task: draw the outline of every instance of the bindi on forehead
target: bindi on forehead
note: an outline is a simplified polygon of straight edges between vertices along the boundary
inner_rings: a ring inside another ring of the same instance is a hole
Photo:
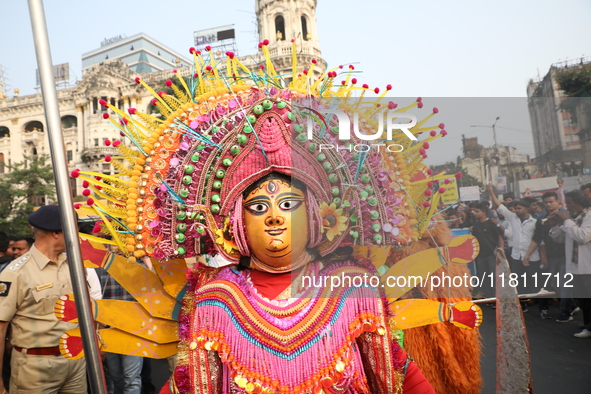
[[[275,199],[278,193],[283,189],[287,188],[291,188],[290,184],[286,182],[281,180],[274,179],[265,182],[260,185],[250,193],[247,200],[249,200],[257,195],[264,194],[268,195],[271,199]]]

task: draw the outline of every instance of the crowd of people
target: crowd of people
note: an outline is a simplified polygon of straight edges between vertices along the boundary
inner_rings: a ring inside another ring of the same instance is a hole
[[[2,377],[0,384],[0,394],[16,392],[78,393],[87,392],[84,360],[70,360],[60,355],[59,340],[63,332],[77,325],[59,320],[54,314],[54,306],[58,297],[73,293],[68,264],[62,264],[66,261],[65,246],[58,206],[48,205],[41,208],[29,216],[29,222],[36,238],[11,236],[0,231],[0,346]],[[104,352],[103,357],[106,378],[110,394],[148,394],[156,392],[152,383],[150,359]],[[132,297],[102,269],[86,269],[86,277],[91,300],[110,299],[128,300]],[[47,368],[47,360],[52,368]]]
[[[583,318],[582,331],[575,334],[576,338],[591,338],[591,255],[591,183],[565,193],[560,180],[556,191],[545,192],[540,199],[529,197],[515,200],[513,194],[504,194],[501,202],[490,184],[487,188],[488,200],[445,208],[446,219],[452,229],[465,229],[473,234],[480,243],[480,252],[471,268],[472,274],[486,278],[474,292],[475,298],[495,298],[494,282],[490,279],[495,276],[496,250],[503,250],[516,280],[512,282],[505,280],[507,286],[514,284],[519,294],[555,292],[555,296],[535,296],[541,318],[552,319],[549,310],[549,300],[556,296],[559,300],[560,313],[554,321],[561,323],[566,323],[573,320],[573,314],[582,311]],[[521,300],[522,311],[527,313],[530,300]]]
[[[467,229],[479,240],[480,250],[472,268],[473,274],[488,278],[495,272],[497,249],[504,250],[512,272],[517,275],[516,287],[519,294],[543,293],[552,290],[556,295],[535,297],[541,318],[552,319],[549,310],[549,300],[558,297],[560,313],[554,321],[561,323],[572,321],[574,312],[583,311],[583,329],[574,336],[578,338],[591,338],[591,300],[587,292],[591,285],[591,184],[583,185],[580,189],[565,192],[560,183],[558,190],[544,193],[539,200],[535,198],[516,199],[506,193],[500,201],[492,187],[488,186],[489,201],[475,202],[445,209],[446,219],[452,229]],[[0,393],[25,388],[45,392],[50,389],[43,374],[38,372],[47,369],[35,363],[37,356],[59,354],[59,337],[71,324],[56,319],[52,311],[57,298],[72,291],[68,267],[65,262],[65,245],[57,206],[46,206],[31,214],[29,221],[34,230],[35,238],[9,236],[0,231],[0,349],[3,354],[3,380],[0,384]],[[110,393],[140,394],[153,392],[149,359],[105,353],[104,364]],[[52,366],[52,382],[61,386],[61,392],[79,393],[86,390],[83,362],[56,357]],[[128,300],[132,297],[103,270],[87,269],[87,280],[91,298]],[[474,291],[475,298],[495,298],[494,284],[490,279],[484,281]],[[522,312],[528,312],[528,300],[521,300]],[[29,259],[36,264],[25,264]]]

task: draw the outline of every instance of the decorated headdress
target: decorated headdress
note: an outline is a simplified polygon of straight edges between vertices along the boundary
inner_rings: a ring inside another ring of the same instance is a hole
[[[143,113],[133,108],[126,113],[104,101],[99,102],[113,111],[105,115],[132,144],[113,143],[123,156],[106,158],[120,173],[112,176],[77,170],[71,175],[82,179],[98,198],[87,201],[103,219],[100,230],[111,234],[116,245],[132,259],[148,255],[158,259],[219,253],[233,261],[248,253],[242,218],[242,194],[249,185],[273,171],[298,179],[306,185],[308,213],[311,231],[309,247],[316,247],[323,256],[342,246],[405,245],[415,240],[424,232],[434,211],[439,193],[432,194],[433,181],[450,177],[444,173],[434,176],[422,162],[431,141],[446,134],[443,124],[429,127],[426,122],[439,111],[435,108],[423,119],[404,128],[386,131],[383,126],[383,118],[404,118],[409,109],[424,108],[420,97],[403,108],[385,98],[390,85],[380,94],[379,90],[357,85],[353,66],[332,68],[316,80],[311,79],[316,61],[312,60],[309,69],[298,72],[294,57],[292,79],[288,85],[275,71],[270,59],[267,44],[260,45],[267,61],[253,72],[229,51],[225,62],[217,62],[211,53],[207,65],[199,52],[191,48],[195,63],[195,73],[186,79],[175,70],[176,82],[166,81],[169,93],[157,92],[140,78],[135,79],[154,95],[152,103],[160,112],[159,116]],[[343,126],[337,114],[344,114],[353,121],[343,129],[350,137],[344,140],[339,133]],[[420,141],[415,137],[424,133],[428,136]]]
[[[443,124],[428,126],[428,122],[439,112],[435,107],[419,121],[415,115],[425,110],[421,97],[402,107],[385,98],[392,86],[382,91],[357,84],[353,66],[333,68],[314,80],[315,60],[301,72],[297,69],[295,43],[293,50],[293,71],[288,76],[276,74],[265,41],[259,45],[266,58],[253,72],[229,51],[226,60],[218,62],[210,51],[207,65],[198,50],[191,49],[195,63],[192,75],[183,76],[178,71],[159,93],[139,78],[135,80],[154,95],[152,104],[160,114],[147,114],[132,108],[125,113],[101,99],[101,104],[112,111],[104,115],[129,142],[104,141],[119,148],[122,156],[105,158],[119,173],[112,175],[76,170],[71,175],[82,179],[87,202],[103,220],[94,229],[112,235],[112,241],[84,242],[86,267],[103,267],[136,298],[137,303],[125,302],[117,306],[97,300],[97,320],[112,327],[101,331],[101,339],[109,351],[162,358],[176,353],[179,339],[181,349],[219,349],[219,337],[190,337],[186,314],[176,323],[182,300],[185,310],[191,310],[194,300],[184,292],[191,294],[220,271],[199,266],[187,287],[186,257],[221,254],[232,262],[249,253],[243,222],[243,195],[256,181],[272,173],[284,174],[304,184],[310,231],[308,245],[323,257],[343,246],[352,246],[355,260],[370,260],[382,277],[430,277],[446,265],[455,276],[465,274],[464,268],[450,264],[471,262],[478,253],[478,243],[469,235],[458,237],[445,246],[422,250],[419,240],[436,221],[431,220],[444,189],[435,187],[437,181],[447,182],[454,174],[434,174],[422,163],[431,142],[447,134]],[[412,287],[385,287],[392,314],[389,323],[392,329],[406,329],[446,321],[458,327],[476,328],[483,317],[478,307],[462,299],[469,296],[469,289],[454,289],[455,305],[445,305],[436,300],[401,299]],[[478,368],[477,333],[460,334],[443,325],[440,336],[445,343],[440,353],[433,353],[433,335],[421,335],[422,341],[411,341],[414,351],[431,352],[421,357],[425,367],[432,367],[432,376],[444,375],[437,388],[461,387],[460,393],[479,386],[463,367]],[[79,331],[72,329],[63,335],[60,346],[65,357],[78,358],[83,354]],[[105,250],[103,243],[115,244],[131,260],[152,255],[154,272]],[[73,297],[59,300],[55,315],[69,322]],[[353,329],[354,337],[377,326],[362,321]],[[450,297],[445,288],[429,293],[430,299]],[[242,388],[248,383],[248,378],[237,374],[234,381]],[[456,355],[450,348],[463,349]],[[449,338],[460,338],[450,345]],[[399,128],[391,128],[393,119]]]

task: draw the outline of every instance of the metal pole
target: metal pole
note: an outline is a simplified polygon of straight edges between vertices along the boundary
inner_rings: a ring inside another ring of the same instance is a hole
[[[50,148],[62,224],[66,245],[74,294],[86,360],[88,376],[93,394],[103,394],[107,392],[100,356],[94,320],[91,313],[90,299],[86,282],[85,270],[82,259],[70,186],[59,110],[45,16],[42,0],[28,0],[29,9],[40,79]]]

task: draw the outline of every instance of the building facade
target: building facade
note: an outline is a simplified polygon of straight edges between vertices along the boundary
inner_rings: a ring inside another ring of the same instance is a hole
[[[547,173],[554,173],[564,166],[579,165],[583,157],[579,132],[579,127],[573,120],[572,114],[561,106],[566,98],[557,81],[557,76],[563,73],[572,71],[581,68],[591,67],[591,62],[584,59],[574,61],[559,63],[552,65],[548,73],[539,81],[530,80],[527,88],[528,104],[533,137],[536,157],[535,161],[541,165],[543,171]]]
[[[458,159],[458,165],[469,175],[475,178],[483,185],[487,183],[487,177],[491,180],[501,177],[506,177],[508,182],[512,183],[538,175],[538,170],[536,165],[532,163],[528,155],[520,154],[515,147],[500,145],[489,148],[485,148],[478,143],[477,137],[468,138],[462,137],[463,149],[464,157]]]
[[[127,64],[131,70],[140,73],[148,73],[189,66],[191,61],[145,34],[141,33],[130,37],[122,37],[121,35],[108,39],[102,40],[100,48],[82,55],[82,70],[83,76],[95,64],[111,60],[120,60]]]
[[[156,42],[143,34],[107,43],[101,49],[83,55],[83,77],[75,86],[57,90],[62,129],[69,170],[77,168],[110,175],[113,170],[111,164],[104,161],[105,156],[118,154],[118,149],[103,144],[105,140],[113,140],[121,138],[118,130],[102,117],[107,109],[100,106],[99,101],[104,100],[124,111],[132,107],[150,112],[152,95],[134,80],[139,76],[148,83],[157,86],[173,76],[172,69],[177,69],[180,75],[189,76],[194,72],[193,67],[180,64],[172,59],[176,54],[167,51],[167,64],[161,64],[152,58],[150,72],[139,72],[147,69],[137,56],[141,51],[155,53],[145,45],[142,50],[136,48],[138,41]],[[299,64],[310,64],[313,58],[318,59],[314,74],[319,77],[326,69],[326,63],[321,57],[316,29],[315,9],[317,1],[271,0],[257,0],[256,9],[260,40],[269,39],[269,49],[279,74],[291,73],[292,56],[290,36],[297,40],[298,47],[297,60]],[[15,93],[13,97],[0,97],[0,175],[10,170],[7,166],[23,161],[27,157],[50,153],[46,130],[46,123],[41,94],[21,96]],[[260,50],[258,54],[240,58],[252,70],[265,61]],[[73,180],[74,195],[81,191],[80,185]],[[285,76],[285,83],[289,82],[292,78]],[[187,60],[182,58],[181,63]]]

